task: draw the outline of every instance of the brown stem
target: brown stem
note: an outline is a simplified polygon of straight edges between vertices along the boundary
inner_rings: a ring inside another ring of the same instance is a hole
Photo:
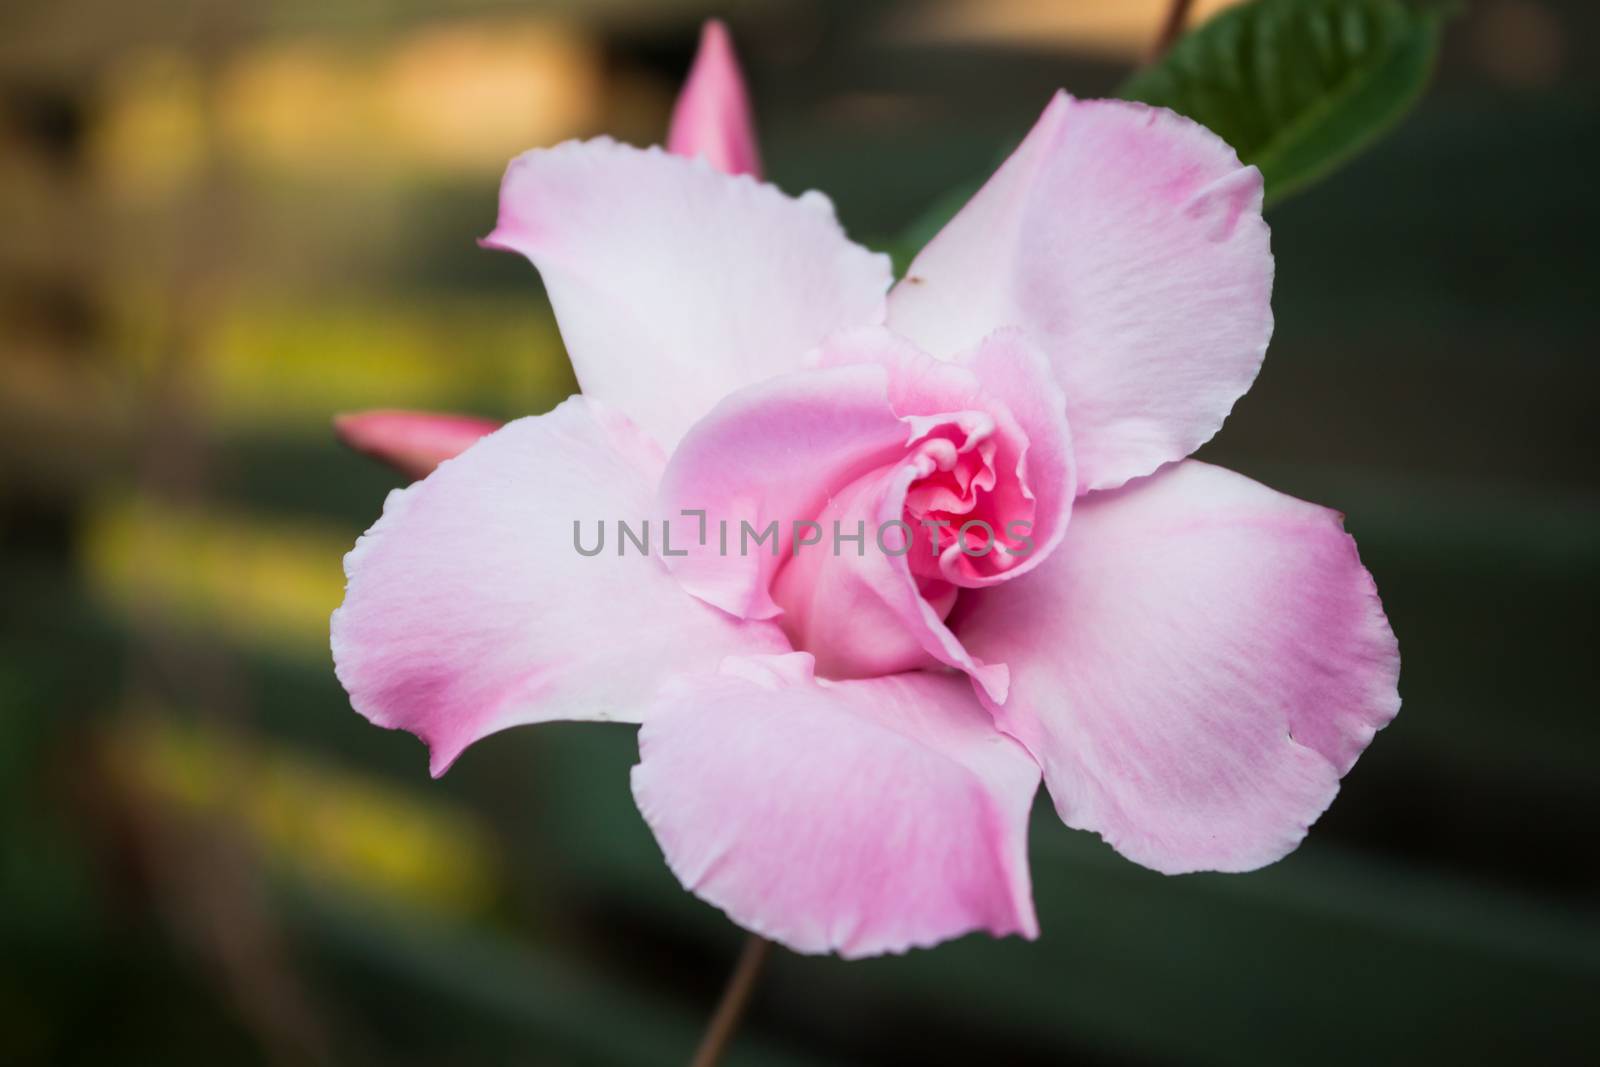
[[[1194,0],[1171,0],[1160,31],[1153,44],[1146,58],[1146,63],[1153,63],[1165,55],[1184,30]]]
[[[753,933],[747,936],[737,962],[691,1062],[691,1067],[716,1067],[737,1029],[771,947],[771,942]]]

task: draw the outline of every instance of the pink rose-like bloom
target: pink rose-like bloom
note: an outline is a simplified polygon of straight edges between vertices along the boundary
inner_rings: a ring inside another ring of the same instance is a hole
[[[1397,713],[1398,651],[1372,582],[1337,514],[1185,456],[1213,435],[1257,374],[1271,331],[1272,264],[1257,172],[1207,129],[1162,109],[1057,95],[1016,152],[894,285],[888,260],[848,241],[820,193],[793,198],[747,174],[756,160],[741,88],[736,107],[702,99],[675,121],[674,154],[597,139],[528,152],[510,164],[489,246],[523,253],[540,269],[583,391],[548,414],[511,421],[391,498],[346,560],[347,596],[331,623],[335,667],[357,710],[378,725],[417,733],[439,775],[475,740],[515,725],[563,719],[641,723],[633,795],[677,877],[742,925],[800,951],[862,956],[932,944],[973,930],[1036,936],[1025,836],[1041,777],[1061,818],[1156,871],[1251,870],[1294,849],[1374,733]],[[619,521],[652,527],[648,555],[614,537],[594,556],[577,549]],[[409,441],[405,415],[352,428]],[[776,523],[776,539],[741,552],[740,534]],[[721,35],[722,70],[702,79],[739,84]],[[700,123],[714,151],[675,132]]]

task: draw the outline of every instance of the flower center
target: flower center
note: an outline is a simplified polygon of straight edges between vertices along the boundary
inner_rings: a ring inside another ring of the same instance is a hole
[[[997,464],[1003,450],[993,417],[983,412],[969,411],[914,419],[913,451],[910,459],[919,473],[907,492],[903,518],[913,532],[913,549],[909,556],[911,567],[926,587],[943,581],[960,586],[1010,570],[1028,553],[1034,508],[1031,493],[1002,477]]]

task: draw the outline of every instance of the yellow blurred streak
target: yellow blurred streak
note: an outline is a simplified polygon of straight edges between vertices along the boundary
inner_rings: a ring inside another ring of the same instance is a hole
[[[356,532],[266,517],[184,509],[138,496],[105,499],[88,507],[81,538],[82,568],[94,592],[123,614],[152,613],[182,626],[214,628],[240,643],[307,655],[328,656],[328,618],[343,596],[342,556],[354,543]]]
[[[272,863],[306,880],[327,883],[453,914],[479,912],[492,901],[498,882],[492,836],[469,812],[433,799],[426,800],[378,781],[319,763],[294,750],[279,746],[248,746],[217,731],[159,716],[141,716],[122,728],[112,740],[114,762],[142,794],[186,813],[224,819],[242,827]]]
[[[219,124],[237,157],[267,166],[314,172],[424,167],[447,171],[498,172],[512,156],[530,147],[555,142],[597,127],[604,108],[599,50],[578,29],[558,22],[505,19],[456,23],[417,30],[394,40],[387,48],[311,39],[269,43],[245,52],[223,72],[219,95]]]
[[[290,426],[298,422],[310,432],[325,433],[331,415],[343,410],[390,407],[481,411],[486,402],[501,406],[483,414],[514,415],[543,412],[576,389],[553,319],[529,312],[530,300],[515,303],[463,299],[419,304],[386,301],[309,305],[268,300],[238,303],[225,310],[203,345],[202,405],[208,419],[221,427]]]
[[[261,46],[246,52],[221,73],[217,115],[232,154],[254,161],[294,165],[322,171],[378,151],[376,124],[372,120],[371,79],[360,56],[325,40],[305,40]]]
[[[1048,46],[1125,59],[1143,57],[1157,35],[1171,0],[1062,0],[1056,3],[1042,3],[1037,0],[940,0],[934,4],[909,7],[887,25],[890,37],[907,42],[971,43],[980,42],[1028,46]],[[1195,0],[1188,24],[1192,27],[1240,0]]]
[[[593,129],[600,122],[603,91],[599,51],[572,27],[522,22],[491,22],[449,26],[416,34],[401,43],[383,65],[375,86],[390,139],[421,161],[465,169],[500,169],[518,152]]]
[[[207,150],[208,124],[232,157],[265,168],[315,174],[363,172],[376,177],[411,171],[497,172],[520,151],[592,131],[603,123],[606,98],[600,49],[580,29],[560,21],[504,18],[471,20],[417,29],[379,44],[323,38],[277,40],[245,48],[207,83],[193,59],[173,49],[146,48],[114,64],[100,93],[107,105],[91,139],[98,174],[116,192],[136,196],[171,192],[195,174]]]
[[[113,68],[103,94],[108,104],[104,119],[90,131],[90,153],[95,171],[110,190],[134,197],[159,196],[176,190],[192,179],[204,161],[206,145],[202,81],[192,61],[177,51],[156,49],[129,56]]]

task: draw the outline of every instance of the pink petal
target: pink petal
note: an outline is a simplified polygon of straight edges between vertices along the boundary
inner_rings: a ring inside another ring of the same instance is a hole
[[[997,699],[1005,696],[1005,671],[970,658],[925,599],[903,556],[889,557],[876,549],[878,524],[899,517],[915,469],[903,466],[909,429],[890,399],[915,408],[938,394],[913,386],[883,363],[846,363],[765,381],[728,397],[682,441],[661,482],[661,513],[678,516],[691,508],[705,513],[706,539],[684,539],[685,556],[667,561],[686,591],[739,617],[761,619],[779,616],[786,633],[819,657],[824,674],[839,677],[861,677],[943,663],[971,672]],[[830,542],[796,550],[797,523],[814,522],[828,539],[837,520],[845,533],[864,523],[866,543],[862,557],[833,558]],[[953,365],[935,365],[965,387],[971,376]]]
[[[767,593],[773,575],[792,558],[795,523],[814,519],[836,491],[862,473],[895,461],[904,454],[908,430],[889,403],[889,373],[880,365],[858,364],[787,375],[740,390],[723,401],[682,440],[661,482],[661,512],[672,515],[688,510],[705,511],[708,524],[706,542],[686,545],[687,557],[667,561],[680,582],[695,595],[740,617],[771,618],[781,611]],[[761,540],[771,523],[777,523],[776,540]]]
[[[459,454],[479,439],[500,427],[500,422],[468,416],[393,410],[376,410],[334,416],[334,428],[339,439],[349,447],[384,462],[414,479],[425,477],[442,462]]]
[[[718,19],[710,19],[703,26],[699,48],[685,84],[675,104],[667,145],[669,152],[689,157],[702,156],[715,168],[726,173],[761,176],[761,166],[749,100],[727,27]]]
[[[818,368],[753,385],[723,400],[678,446],[661,484],[663,513],[705,512],[705,541],[683,544],[687,556],[667,561],[688,591],[738,616],[780,619],[791,640],[816,656],[819,671],[827,677],[861,677],[942,664],[970,672],[997,700],[1005,697],[1005,669],[970,656],[941,621],[959,586],[978,587],[1027,572],[1058,544],[1074,499],[1071,442],[1048,365],[1014,332],[998,332],[961,363],[935,361],[881,328],[867,328],[829,337],[817,355]],[[1010,474],[988,494],[995,499],[992,528],[1005,532],[1004,508],[1024,509],[1033,526],[1033,550],[1011,570],[994,576],[945,572],[925,538],[909,551],[878,541],[905,514],[908,492],[929,473],[912,445],[928,422],[968,420],[996,425],[995,465]],[[796,546],[796,523],[814,523],[821,545]],[[835,528],[843,535],[862,534],[864,543],[832,542]],[[763,545],[755,540],[774,522],[774,536]]]
[[[648,518],[662,457],[627,421],[580,397],[571,399],[546,415],[515,420],[407,489],[391,492],[382,517],[346,557],[346,598],[332,618],[332,645],[337,673],[358,711],[379,726],[411,730],[430,747],[432,773],[440,775],[471,742],[513,725],[562,719],[638,721],[660,680],[681,670],[711,670],[730,653],[787,651],[787,643],[770,623],[741,623],[683,593],[655,556],[617,552],[610,539],[599,556],[581,556],[574,546],[574,522],[581,522],[583,545],[593,547],[596,523]],[[661,550],[658,529],[650,547]]]
[[[1338,782],[1375,733],[1398,712],[1398,650],[1371,579],[1336,513],[1272,491],[1233,472],[1189,460],[1122,488],[1081,498],[1061,548],[1028,579],[969,595],[957,607],[950,625],[975,654],[1005,660],[1011,669],[1011,693],[1004,706],[991,706],[999,724],[1038,757],[1059,814],[1072,827],[1095,830],[1128,858],[1163,872],[1253,870],[1292,851],[1337,792]]]
[[[992,461],[1001,479],[989,490],[985,508],[966,517],[988,519],[1000,534],[1005,535],[1005,517],[1023,518],[1031,548],[1000,570],[988,574],[969,567],[950,567],[947,559],[929,567],[925,539],[908,558],[914,570],[928,578],[943,578],[961,587],[981,587],[1016,578],[1040,563],[1061,540],[1074,500],[1076,471],[1064,397],[1047,360],[1018,329],[998,329],[952,363],[936,360],[886,329],[866,328],[828,338],[817,355],[817,364],[825,367],[872,363],[888,369],[890,406],[914,427],[962,411],[981,412],[994,419],[996,450]]]
[[[1257,373],[1271,333],[1270,293],[1273,271],[1267,227],[1261,218],[1261,176],[1210,131],[1171,112],[1118,101],[1080,101],[1058,93],[1021,146],[962,211],[925,248],[890,297],[890,325],[936,355],[952,356],[1002,325],[1023,327],[1045,349],[1065,390],[1078,464],[1079,491],[1113,487],[1188,454],[1213,435]]]
[[[865,473],[904,459],[921,419],[971,410],[989,415],[999,424],[997,462],[1017,482],[996,487],[1002,506],[1028,503],[1034,547],[1006,577],[1031,570],[1059,541],[1072,505],[1074,474],[1071,440],[1049,366],[1016,331],[1000,331],[956,363],[937,362],[882,328],[862,328],[829,337],[814,356],[815,369],[762,382],[725,398],[679,445],[662,481],[662,507],[670,515],[685,509],[705,510],[710,524],[705,544],[690,545],[686,559],[668,561],[681,581],[698,596],[742,617],[769,618],[779,610],[766,593],[774,574],[790,557],[794,521],[813,520],[839,491]],[[743,523],[756,533],[775,520],[779,526],[774,551],[740,552]],[[960,585],[993,584],[988,577],[961,577]],[[727,521],[727,537],[716,527],[719,517]]]
[[[583,392],[627,414],[667,449],[720,398],[742,386],[800,368],[804,354],[836,329],[881,322],[890,274],[888,257],[869,252],[846,239],[826,198],[814,192],[795,199],[750,178],[716,173],[704,162],[599,140],[528,152],[511,163],[502,186],[499,223],[484,245],[524,253],[540,270]]]
[[[971,655],[942,620],[955,601],[957,590],[946,584],[921,580],[911,572],[907,555],[893,556],[876,550],[876,529],[903,513],[907,490],[919,472],[904,466],[873,472],[836,491],[816,520],[830,538],[836,522],[844,532],[868,531],[862,555],[852,555],[848,545],[836,556],[830,551],[806,550],[793,556],[776,575],[771,594],[785,612],[779,620],[794,646],[815,655],[818,671],[831,678],[865,678],[942,664],[966,672],[994,701],[1005,701],[1009,676],[1003,663],[990,663]]]
[[[960,676],[920,672],[856,682],[824,683],[813,678],[808,655],[729,660],[721,677],[670,682],[640,732],[641,761],[633,770],[634,795],[679,881],[743,926],[801,952],[860,957],[933,944],[974,930],[1036,937],[1026,854],[1026,829],[1039,769],[1018,744],[996,731]]]
[[[1055,549],[1065,534],[1076,490],[1076,458],[1066,416],[1064,395],[1048,362],[1020,331],[1007,329],[991,334],[959,360],[975,374],[987,393],[1003,403],[1025,445],[1017,456],[1006,456],[1019,470],[1019,482],[1036,504],[1031,527],[1034,543],[1032,552],[1007,572],[967,584],[982,586],[1016,578],[1043,562]]]

